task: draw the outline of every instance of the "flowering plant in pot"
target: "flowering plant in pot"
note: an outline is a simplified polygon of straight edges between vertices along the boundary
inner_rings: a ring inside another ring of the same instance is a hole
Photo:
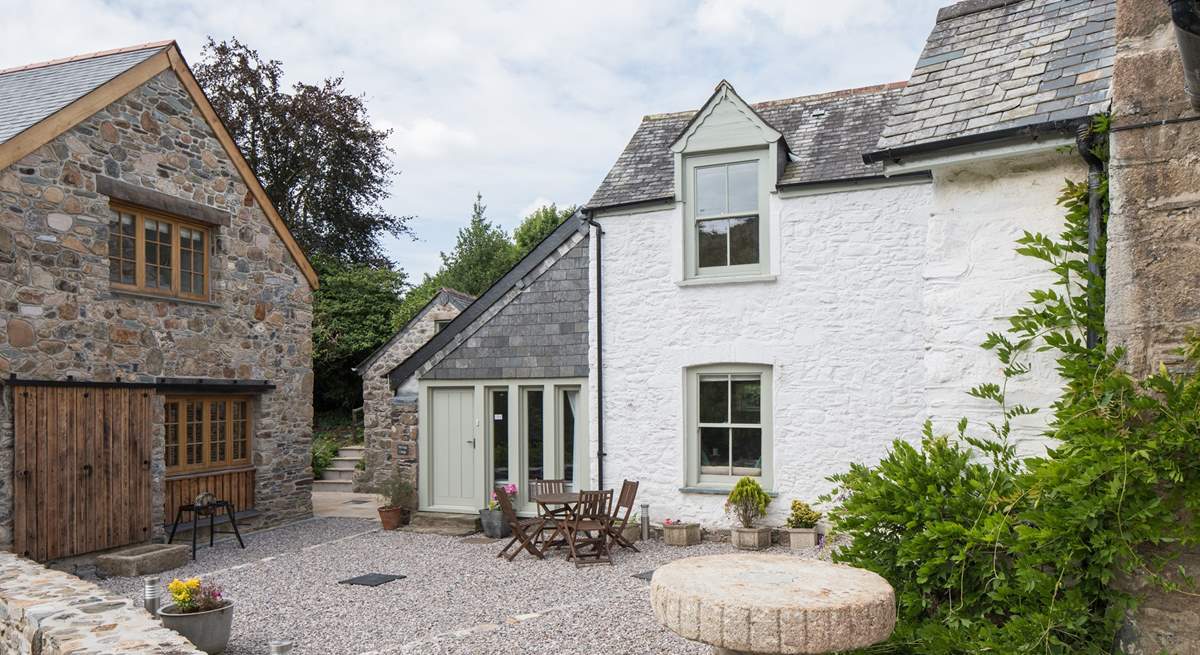
[[[198,577],[185,580],[174,579],[167,587],[173,603],[161,608],[157,612],[165,627],[170,628],[186,638],[198,649],[210,655],[214,655],[224,652],[230,638],[233,614],[233,603],[224,597],[221,587],[211,582],[202,582]]]
[[[499,505],[496,492],[492,491],[487,508],[479,510],[481,524],[484,534],[491,538],[503,538],[511,535],[511,529],[504,517]],[[517,494],[517,484],[508,483],[501,486],[511,499]]]
[[[817,546],[817,534],[816,527],[817,523],[822,517],[822,513],[812,509],[808,503],[798,500],[793,500],[791,504],[791,512],[787,520],[787,525],[789,536],[789,545],[792,550],[800,550]]]
[[[766,510],[771,499],[756,480],[750,477],[742,477],[728,495],[725,505],[725,512],[734,516],[740,525],[731,528],[731,540],[736,548],[750,550],[758,550],[769,547],[771,542],[771,531],[769,527],[754,528],[754,523],[766,514]]]
[[[383,530],[394,530],[403,525],[407,525],[411,518],[411,510],[415,493],[413,486],[398,469],[386,480],[374,488],[375,493],[383,496],[385,504],[380,506],[378,510]]]
[[[686,522],[676,519],[668,518],[663,520],[663,540],[666,545],[677,546],[689,546],[699,544],[701,540],[700,524],[692,522]]]

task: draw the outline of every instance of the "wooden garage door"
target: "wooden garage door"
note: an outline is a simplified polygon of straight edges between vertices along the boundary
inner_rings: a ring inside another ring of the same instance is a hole
[[[153,389],[144,387],[52,386],[14,384],[13,393],[15,440],[14,551],[41,562],[146,541],[150,538],[151,479],[150,474]]]

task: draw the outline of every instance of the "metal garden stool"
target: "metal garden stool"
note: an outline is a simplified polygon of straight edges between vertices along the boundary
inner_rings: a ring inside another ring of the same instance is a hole
[[[198,521],[201,516],[207,516],[209,520],[209,527],[210,547],[214,545],[214,534],[231,534],[235,535],[241,548],[245,548],[235,517],[236,508],[232,502],[217,499],[210,493],[206,492],[199,495],[192,504],[185,504],[178,507],[177,513],[169,536],[168,543],[172,543],[184,512],[191,512],[192,531],[191,536],[192,560],[196,560],[196,537],[198,530]],[[215,531],[215,519],[217,514],[223,510],[227,516],[233,530]]]

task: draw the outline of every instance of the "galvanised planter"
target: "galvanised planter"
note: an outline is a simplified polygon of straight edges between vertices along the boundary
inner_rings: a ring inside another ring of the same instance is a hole
[[[187,639],[198,649],[209,655],[217,655],[224,652],[230,638],[233,618],[233,602],[228,600],[226,605],[220,608],[203,612],[183,613],[175,612],[175,604],[171,604],[159,609],[158,614],[164,626],[173,630]]]
[[[488,509],[480,509],[479,511],[481,526],[485,535],[490,538],[502,538],[511,536],[511,528],[505,519],[502,511],[498,509],[494,510]]]

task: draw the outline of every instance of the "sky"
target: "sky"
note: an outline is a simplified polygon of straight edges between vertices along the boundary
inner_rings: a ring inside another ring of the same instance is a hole
[[[385,238],[388,256],[414,278],[435,271],[469,216],[476,191],[482,194],[488,216],[510,232],[533,208],[552,202],[561,206],[586,203],[645,114],[698,109],[721,79],[728,79],[744,99],[754,102],[907,79],[934,21],[936,9],[951,0],[653,0],[454,2],[379,2],[280,0],[227,2],[0,0],[0,68],[164,39],[176,39],[189,63],[198,61],[206,35],[219,40],[235,36],[265,57],[283,61],[287,83],[343,76],[346,90],[364,95],[372,122],[393,131],[390,140],[397,172],[385,210],[412,218],[413,237]]]

